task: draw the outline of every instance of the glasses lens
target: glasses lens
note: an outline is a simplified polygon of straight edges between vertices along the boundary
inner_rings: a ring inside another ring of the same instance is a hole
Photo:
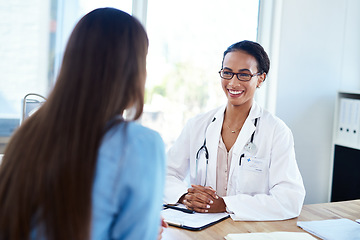
[[[246,73],[237,73],[237,78],[242,81],[249,81],[252,77],[250,74]]]
[[[220,72],[220,76],[225,79],[231,79],[233,77],[233,73],[228,71],[221,70]]]

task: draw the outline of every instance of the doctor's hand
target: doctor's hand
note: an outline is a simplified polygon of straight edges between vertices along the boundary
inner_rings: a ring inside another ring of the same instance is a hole
[[[217,195],[215,190],[208,186],[204,187],[199,185],[190,185],[193,187],[188,189],[188,193],[184,195],[182,203],[189,209],[193,210],[197,212],[205,213],[209,212],[210,213],[224,212],[226,211],[226,207],[225,203],[223,199]]]

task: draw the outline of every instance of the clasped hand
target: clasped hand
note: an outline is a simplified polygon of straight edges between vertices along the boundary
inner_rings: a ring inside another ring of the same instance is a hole
[[[213,213],[224,212],[226,211],[226,207],[225,203],[223,199],[217,195],[215,190],[208,186],[205,187],[200,185],[191,185],[192,187],[188,189],[188,192],[179,201],[184,204],[187,208],[201,213]]]

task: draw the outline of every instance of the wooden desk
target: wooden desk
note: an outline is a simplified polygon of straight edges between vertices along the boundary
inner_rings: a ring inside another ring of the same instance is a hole
[[[190,231],[174,227],[170,227],[164,230],[163,237],[164,240],[186,240],[190,239],[209,240],[215,240],[224,239],[224,236],[230,233],[266,232],[282,231],[295,232],[304,232],[301,228],[297,227],[297,221],[323,220],[330,219],[347,218],[353,220],[360,219],[360,200],[349,201],[306,205],[303,206],[302,211],[299,217],[293,219],[280,221],[258,222],[254,222],[234,221],[230,219],[225,220],[206,229],[201,231]]]

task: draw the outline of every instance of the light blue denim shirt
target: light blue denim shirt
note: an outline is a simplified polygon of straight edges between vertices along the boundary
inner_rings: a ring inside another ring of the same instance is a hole
[[[154,131],[133,122],[119,124],[108,131],[104,137],[101,144],[98,155],[92,197],[92,216],[91,239],[95,240],[112,239],[129,239],[134,240],[139,239],[144,240],[157,238],[160,225],[160,212],[162,205],[162,201],[165,171],[165,153],[164,144],[159,134]]]

